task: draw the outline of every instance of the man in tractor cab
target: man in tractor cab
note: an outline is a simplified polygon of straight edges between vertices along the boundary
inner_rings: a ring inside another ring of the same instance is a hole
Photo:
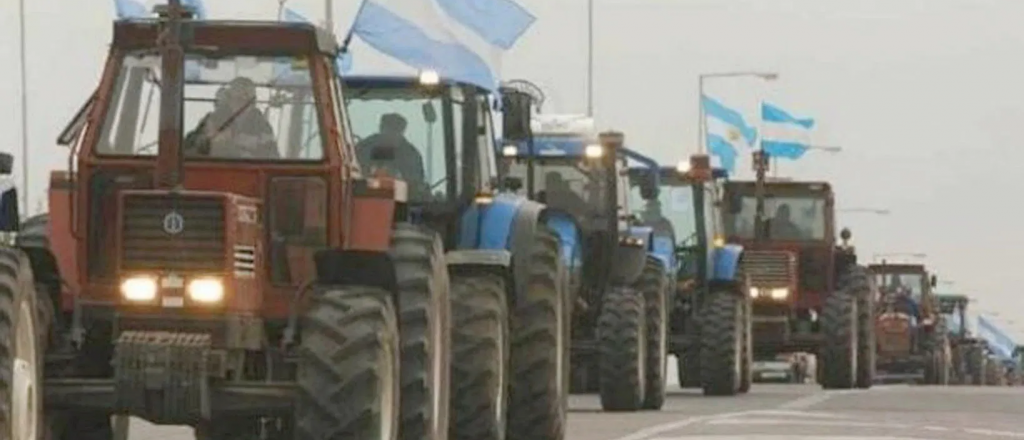
[[[775,214],[770,222],[770,235],[772,238],[785,240],[788,239],[801,239],[804,235],[800,228],[791,220],[790,208],[788,204],[782,203],[777,208]]]
[[[423,157],[417,148],[405,138],[405,131],[407,127],[407,120],[398,113],[388,113],[381,116],[379,126],[379,132],[360,141],[356,146],[357,157],[364,172],[372,174],[377,168],[382,168],[394,177],[405,181],[415,191],[420,191],[426,188],[425,174]]]
[[[538,194],[538,199],[543,202],[549,205],[564,209],[573,214],[583,216],[587,214],[587,203],[575,193],[559,172],[555,171],[549,171],[545,176],[544,190]]]
[[[256,98],[256,85],[250,78],[239,76],[217,92],[214,109],[203,118],[195,129],[185,137],[185,154],[191,156],[207,156],[219,158],[276,159],[280,157],[275,136],[272,128],[262,112],[255,106]]]

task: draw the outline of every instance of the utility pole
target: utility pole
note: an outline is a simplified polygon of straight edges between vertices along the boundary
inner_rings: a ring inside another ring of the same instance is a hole
[[[22,184],[21,193],[23,194],[21,211],[23,216],[27,216],[29,212],[30,189],[29,184],[29,157],[28,128],[28,110],[27,69],[26,28],[26,19],[25,0],[19,0],[20,59],[21,115],[21,135],[22,151],[21,155],[22,169]]]
[[[588,47],[587,58],[587,117],[593,117],[594,112],[593,106],[594,84],[593,76],[594,74],[594,0],[587,0],[588,32],[587,49]]]
[[[325,27],[333,36],[334,32],[333,6],[333,0],[325,0]]]

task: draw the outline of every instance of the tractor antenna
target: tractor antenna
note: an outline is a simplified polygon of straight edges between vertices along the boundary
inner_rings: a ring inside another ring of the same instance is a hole
[[[155,11],[161,18],[161,28],[157,38],[157,43],[162,60],[161,73],[162,78],[161,87],[159,123],[158,152],[156,175],[157,185],[161,188],[175,189],[181,187],[183,180],[182,130],[184,85],[184,51],[182,45],[182,29],[184,21],[192,18],[191,11],[183,7],[180,0],[168,0],[168,4],[156,6]]]

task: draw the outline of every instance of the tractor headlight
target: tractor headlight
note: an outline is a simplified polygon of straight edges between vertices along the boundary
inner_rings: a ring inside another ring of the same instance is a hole
[[[785,288],[775,288],[770,290],[769,295],[772,299],[777,300],[782,300],[786,299],[789,295],[789,290]]]
[[[419,75],[419,84],[426,86],[437,86],[440,82],[440,77],[437,71],[431,70],[422,70]]]
[[[222,301],[224,297],[224,288],[223,283],[220,279],[214,278],[198,278],[190,281],[188,285],[187,292],[190,299],[196,302],[209,304]]]
[[[146,276],[133,276],[123,280],[120,287],[123,298],[132,302],[147,302],[155,299],[158,292],[158,285],[156,277]]]
[[[502,152],[503,156],[508,157],[515,157],[518,153],[518,147],[514,145],[508,145],[503,147]]]
[[[760,290],[757,288],[752,287],[752,288],[749,289],[749,294],[751,298],[757,298],[760,294]]]
[[[594,144],[595,145],[587,145],[585,148],[584,153],[587,158],[595,159],[604,156],[604,150],[602,146]]]

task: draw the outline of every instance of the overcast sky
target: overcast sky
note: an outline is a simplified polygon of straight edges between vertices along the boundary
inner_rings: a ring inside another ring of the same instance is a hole
[[[1018,286],[1024,245],[1023,209],[1012,208],[1024,192],[1022,138],[1016,131],[1024,120],[1024,26],[1024,2],[998,0],[596,0],[595,114],[601,127],[624,130],[628,144],[672,163],[696,151],[697,74],[733,70],[776,70],[782,77],[772,84],[751,80],[717,80],[707,86],[708,93],[754,117],[759,99],[768,99],[790,110],[819,120],[815,143],[842,146],[842,154],[811,153],[799,162],[783,162],[782,175],[810,179],[826,179],[834,183],[839,207],[891,209],[891,215],[841,214],[840,224],[851,227],[859,253],[866,261],[879,252],[924,252],[941,279],[956,283],[940,287],[978,296],[977,309],[999,310],[1003,321],[1015,321],[1019,340],[1024,340],[1024,294]],[[114,8],[112,0],[32,0],[28,2],[29,140],[31,152],[31,193],[34,199],[43,195],[49,170],[66,167],[67,151],[53,144],[59,130],[95,86],[109,39]],[[545,111],[584,112],[586,101],[586,0],[519,0],[540,19],[505,60],[505,78],[528,78],[544,87],[549,98]],[[0,149],[20,154],[17,0],[0,0],[0,57],[7,61],[0,75]],[[205,0],[212,17],[275,18],[276,0]],[[325,17],[322,0],[291,0],[287,4],[317,21]],[[335,20],[341,30],[352,20],[357,0],[336,0]],[[355,45],[355,63],[362,69],[381,60]],[[749,159],[744,156],[740,173],[749,176]]]

